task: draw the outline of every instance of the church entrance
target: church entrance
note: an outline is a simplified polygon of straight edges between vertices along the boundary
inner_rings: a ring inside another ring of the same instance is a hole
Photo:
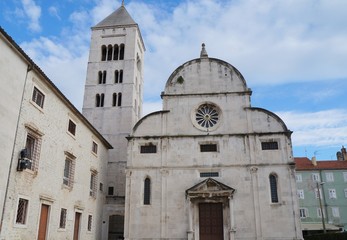
[[[223,240],[223,208],[222,203],[199,203],[199,232],[200,240]]]

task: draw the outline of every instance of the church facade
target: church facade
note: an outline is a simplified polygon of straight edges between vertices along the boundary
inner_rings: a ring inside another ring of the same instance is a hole
[[[178,67],[168,79],[162,97],[164,110],[147,115],[137,123],[129,137],[126,190],[125,239],[223,239],[227,240],[246,239],[301,239],[301,231],[299,222],[291,138],[291,133],[281,119],[273,113],[264,109],[251,107],[250,101],[251,91],[247,86],[242,74],[233,66],[223,60],[208,57],[203,44],[200,58],[189,61]]]

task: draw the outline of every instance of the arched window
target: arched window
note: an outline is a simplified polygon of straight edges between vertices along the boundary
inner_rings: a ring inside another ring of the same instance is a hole
[[[125,47],[123,43],[122,45],[121,43],[120,48],[119,60],[123,60],[124,58],[124,52],[125,48],[124,50]]]
[[[120,70],[119,75],[119,83],[122,83],[123,81],[123,70]]]
[[[115,83],[118,83],[119,81],[119,72],[117,69],[115,72]]]
[[[101,94],[100,99],[100,107],[103,107],[104,105],[104,94]]]
[[[108,45],[107,54],[107,59],[108,61],[112,60],[112,49],[113,49],[112,45]]]
[[[103,71],[103,75],[102,82],[104,85],[106,82],[106,71]]]
[[[271,200],[272,203],[276,203],[280,202],[278,200],[278,191],[277,180],[277,176],[274,174],[270,174],[269,178],[270,184]]]
[[[144,182],[144,205],[149,205],[150,203],[150,196],[151,188],[150,190],[151,186],[151,182],[149,178],[147,177]]]
[[[98,93],[96,96],[96,102],[95,103],[96,107],[100,107],[100,96]]]
[[[98,83],[101,84],[102,82],[102,73],[100,70],[98,73]]]
[[[116,106],[117,104],[117,93],[113,93],[113,97],[112,106]]]
[[[122,100],[122,93],[119,93],[118,96],[118,106],[121,106]]]
[[[117,44],[116,45],[115,43],[114,48],[113,60],[118,60],[119,50],[119,48]]]
[[[105,45],[102,45],[101,50],[102,54],[101,59],[101,61],[105,61],[106,60],[107,50]]]

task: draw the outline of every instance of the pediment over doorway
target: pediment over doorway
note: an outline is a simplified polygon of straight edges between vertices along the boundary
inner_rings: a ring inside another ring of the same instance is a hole
[[[190,198],[190,199],[197,198],[205,198],[203,199],[211,198],[215,198],[232,197],[235,191],[236,190],[226,185],[211,178],[209,178],[201,182],[186,190],[186,196]]]

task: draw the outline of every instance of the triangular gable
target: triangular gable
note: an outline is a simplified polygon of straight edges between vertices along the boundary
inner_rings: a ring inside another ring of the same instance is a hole
[[[206,198],[225,197],[231,197],[235,191],[236,190],[232,188],[211,178],[209,178],[205,180],[186,190],[186,195],[190,198]]]

